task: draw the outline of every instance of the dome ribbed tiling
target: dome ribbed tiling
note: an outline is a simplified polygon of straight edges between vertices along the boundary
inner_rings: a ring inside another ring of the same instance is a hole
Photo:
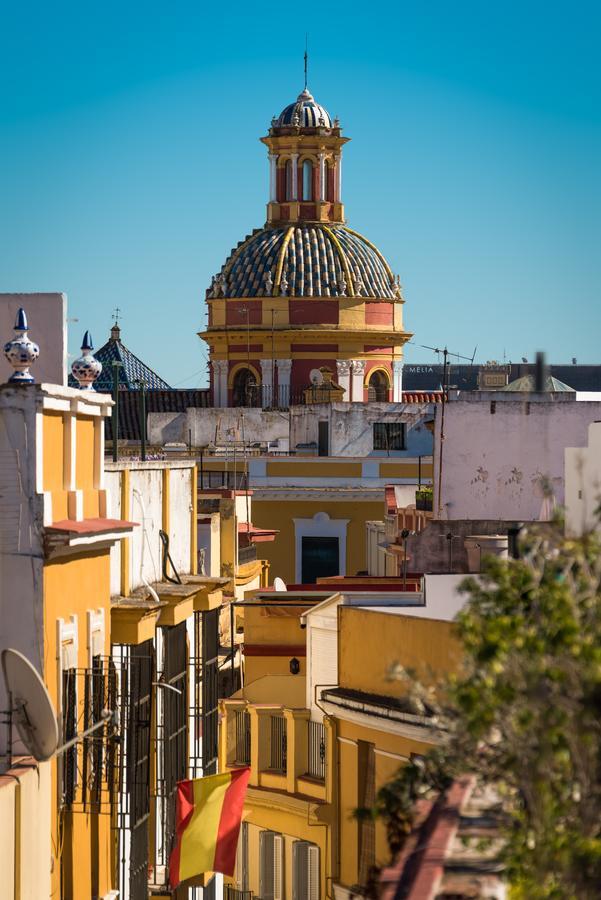
[[[399,296],[390,267],[377,249],[363,237],[345,226],[314,223],[278,228],[266,228],[256,231],[233,250],[211,290],[208,296],[243,297],[257,297],[284,294],[291,296],[325,297],[360,296],[391,300]],[[272,289],[267,286],[270,280]]]
[[[285,108],[276,120],[277,127],[293,126],[308,127],[321,127],[332,128],[332,122],[329,114],[326,109],[317,103],[309,91],[306,88],[298,97],[296,101]]]

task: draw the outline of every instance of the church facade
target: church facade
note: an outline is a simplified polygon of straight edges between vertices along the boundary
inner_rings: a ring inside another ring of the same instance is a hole
[[[403,327],[403,300],[399,278],[374,244],[346,224],[342,193],[342,148],[349,139],[342,135],[340,126],[306,89],[272,121],[267,137],[260,138],[269,151],[269,193],[266,225],[252,232],[233,249],[207,291],[208,328],[199,335],[210,346],[210,393],[214,407],[253,406],[285,408],[292,404],[324,400],[324,388],[337,400],[360,402],[371,400],[402,402],[402,347],[411,336]]]

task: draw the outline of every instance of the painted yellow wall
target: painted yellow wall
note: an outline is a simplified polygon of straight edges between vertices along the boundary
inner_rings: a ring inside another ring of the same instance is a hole
[[[458,667],[461,659],[461,650],[458,642],[453,636],[453,623],[406,615],[395,615],[366,609],[340,606],[339,611],[339,683],[346,688],[398,697],[405,695],[410,686],[406,681],[389,679],[390,666],[399,661],[405,669],[413,671],[418,679],[427,683]],[[378,647],[378,652],[374,654],[374,646]]]
[[[382,515],[382,501],[331,502],[305,500],[263,501],[255,495],[253,499],[253,522],[257,527],[275,529],[279,532],[274,541],[261,545],[261,556],[270,562],[270,576],[273,581],[277,575],[289,584],[295,582],[295,541],[294,518],[312,518],[317,512],[324,512],[334,519],[348,519],[346,556],[347,560],[347,572],[351,575],[366,569],[366,552],[365,523],[370,520],[379,520]]]
[[[68,513],[67,492],[64,488],[63,462],[65,449],[64,444],[64,429],[62,413],[45,411],[43,415],[43,425],[42,429],[43,443],[43,491],[52,493],[52,515],[54,522],[67,518]]]
[[[338,719],[339,779],[338,787],[339,793],[338,815],[340,854],[340,881],[349,887],[359,881],[358,827],[354,812],[359,805],[358,788],[358,759],[357,740],[373,743],[375,748],[375,786],[376,792],[394,776],[398,770],[413,753],[422,754],[428,751],[431,745],[392,734],[378,731]],[[388,864],[390,859],[384,823],[378,821],[375,828],[376,864]]]
[[[105,612],[105,656],[110,652],[110,559],[108,550],[86,552],[76,556],[57,559],[46,564],[44,568],[44,679],[56,708],[58,707],[57,618],[62,618],[67,622],[72,615],[78,616],[78,668],[88,668],[88,638],[87,611],[103,608]],[[63,876],[69,892],[64,896],[83,897],[93,896],[91,877],[93,867],[98,873],[98,889],[101,896],[111,890],[111,852],[113,836],[108,808],[100,815],[81,811],[61,813],[60,826],[57,799],[57,763],[52,763],[52,835],[54,862],[52,884],[54,895],[59,896],[61,864],[64,870]],[[83,713],[83,690],[78,696],[80,720]],[[62,846],[62,857],[56,852]],[[75,804],[75,809],[81,809],[81,804]]]

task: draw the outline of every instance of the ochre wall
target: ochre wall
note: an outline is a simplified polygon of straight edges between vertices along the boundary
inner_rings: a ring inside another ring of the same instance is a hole
[[[302,500],[261,501],[255,493],[253,497],[253,523],[260,528],[278,529],[279,533],[274,542],[262,544],[261,556],[270,562],[270,579],[280,576],[288,584],[295,582],[295,539],[294,518],[312,518],[317,512],[325,512],[333,519],[348,519],[346,557],[348,574],[353,575],[366,569],[366,533],[365,522],[382,518],[383,502],[362,501],[348,502],[334,502]]]
[[[338,719],[339,780],[338,784],[339,798],[338,814],[340,857],[340,881],[349,887],[359,882],[358,827],[354,812],[359,807],[358,784],[358,755],[357,740],[366,741],[375,744],[375,793],[393,777],[412,753],[422,754],[430,750],[430,745],[397,735],[384,733]],[[379,819],[375,825],[376,864],[386,864],[390,862],[385,826]]]
[[[339,643],[339,684],[346,688],[399,697],[407,694],[408,682],[400,680],[391,680],[388,671],[395,662],[401,661],[404,668],[415,672],[417,678],[431,683],[433,679],[457,668],[461,658],[460,644],[453,636],[453,623],[406,615],[394,615],[365,609],[340,606],[339,611],[340,638]],[[378,653],[372,652],[377,639]],[[372,634],[373,640],[366,640],[366,636]]]
[[[103,608],[105,615],[105,639],[104,656],[110,653],[110,589],[109,550],[85,552],[77,556],[55,559],[44,566],[44,678],[54,705],[58,709],[57,618],[63,618],[66,622],[75,614],[78,621],[78,668],[88,668],[88,634],[87,611]],[[90,897],[94,895],[91,873],[97,871],[99,896],[103,896],[113,887],[111,880],[111,852],[114,835],[111,829],[111,819],[106,808],[100,816],[81,811],[81,803],[74,804],[77,811],[59,813],[57,807],[57,763],[52,764],[52,835],[54,866],[52,878],[53,896],[60,896],[61,864],[67,892],[64,897]],[[80,678],[78,685],[79,731],[82,727],[83,709],[83,686]],[[63,851],[62,856],[56,849],[61,847]]]

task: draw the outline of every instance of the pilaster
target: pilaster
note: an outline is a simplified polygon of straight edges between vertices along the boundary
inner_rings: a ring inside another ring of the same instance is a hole
[[[337,382],[344,390],[345,392],[343,400],[348,403],[351,399],[350,384],[351,360],[336,360],[337,370]]]
[[[364,396],[364,380],[366,361],[364,360],[356,360],[352,361],[351,397],[352,402],[363,402]]]
[[[392,366],[393,370],[393,402],[402,402],[403,380],[403,368],[404,364],[402,360],[393,360]]]

